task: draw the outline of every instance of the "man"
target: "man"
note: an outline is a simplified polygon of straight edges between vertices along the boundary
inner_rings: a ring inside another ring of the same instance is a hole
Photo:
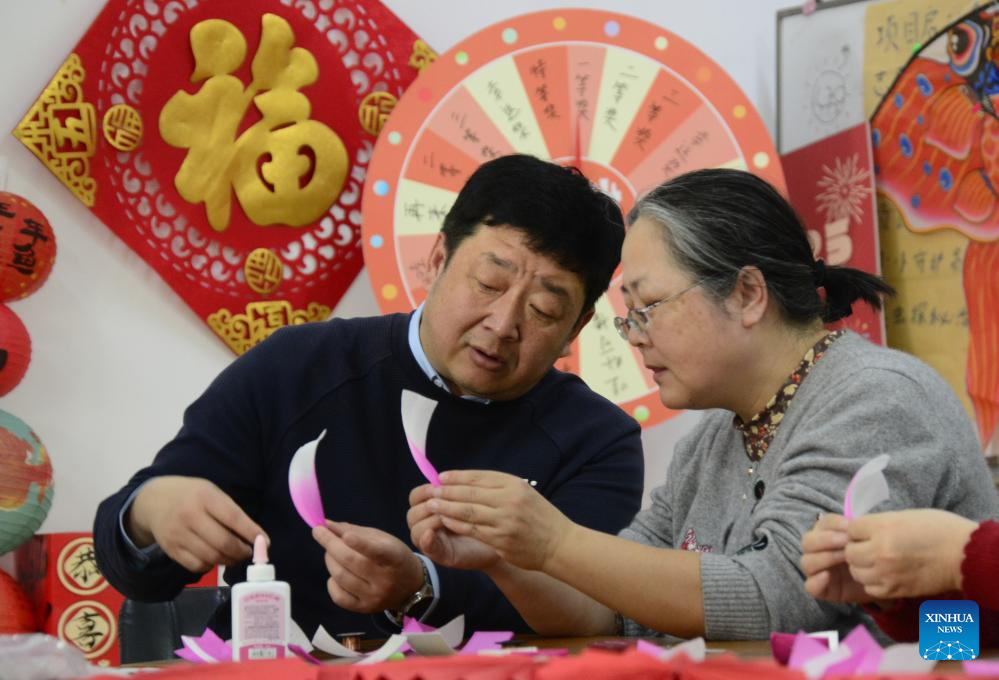
[[[283,329],[232,363],[186,411],[180,433],[120,491],[100,504],[94,530],[99,567],[115,587],[134,600],[166,600],[219,563],[229,584],[243,580],[254,535],[266,533],[278,578],[292,584],[292,616],[310,637],[321,623],[329,633],[360,631],[382,635],[407,614],[438,625],[461,613],[470,629],[526,629],[524,622],[485,574],[441,567],[412,551],[406,519],[409,491],[424,481],[408,450],[399,412],[403,388],[439,401],[426,438],[428,457],[439,470],[483,467],[521,476],[578,523],[615,533],[637,512],[644,478],[638,426],[621,411],[588,389],[578,378],[552,368],[593,314],[594,303],[606,289],[620,256],[624,225],[618,207],[574,171],[527,156],[507,156],[480,166],[460,192],[428,259],[433,280],[424,304],[413,313],[321,323]],[[316,469],[329,526],[312,530],[297,516],[288,492],[289,461],[298,448],[326,430],[316,453]]]

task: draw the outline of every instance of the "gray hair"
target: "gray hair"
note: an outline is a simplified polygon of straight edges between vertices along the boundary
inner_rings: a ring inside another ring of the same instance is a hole
[[[878,277],[850,267],[828,266],[821,260],[815,260],[802,223],[788,202],[768,183],[748,172],[726,169],[706,169],[681,175],[655,188],[639,200],[628,216],[629,225],[642,216],[659,226],[666,245],[679,266],[702,283],[701,287],[719,302],[732,292],[742,268],[755,267],[762,273],[770,296],[785,321],[799,327],[820,320],[830,322],[850,315],[854,301],[861,299],[880,309],[882,296],[893,294],[894,290]],[[817,289],[825,288],[825,301]]]

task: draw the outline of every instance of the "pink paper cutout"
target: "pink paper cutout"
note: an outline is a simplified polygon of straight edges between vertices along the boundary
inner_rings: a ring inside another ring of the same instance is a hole
[[[800,669],[804,664],[813,659],[821,656],[829,652],[828,642],[823,639],[812,638],[803,632],[799,632],[794,637],[789,658],[787,664],[788,667],[794,669]]]
[[[849,648],[851,653],[851,659],[855,659],[855,663],[850,664],[851,670],[840,670],[839,665],[832,666],[829,670],[829,674],[838,673],[845,673],[849,672],[863,674],[872,674],[878,672],[878,667],[884,652],[881,646],[864,626],[858,625],[842,640],[841,644]]]
[[[426,451],[426,438],[431,418],[438,402],[410,390],[404,389],[401,396],[401,411],[403,426],[412,457],[417,466],[428,481],[435,486],[441,485],[437,471],[427,458]]]
[[[325,526],[325,517],[315,467],[315,456],[318,445],[325,435],[327,430],[323,430],[318,438],[301,446],[295,453],[289,466],[289,491],[294,506],[304,521],[311,527]]]
[[[409,617],[404,617],[403,621],[402,632],[406,633],[413,632],[431,632],[437,629],[435,627],[425,624],[416,619]]]
[[[651,656],[657,659],[659,659],[666,650],[662,646],[643,640],[639,640],[636,644],[636,650],[640,652]]]
[[[232,650],[230,645],[224,641],[211,629],[206,628],[203,634],[197,637],[191,636],[181,636],[183,647],[173,652],[179,657],[193,663],[205,663],[226,662],[232,660]]]
[[[969,675],[990,675],[999,677],[999,660],[969,660],[962,663],[963,672]]]
[[[796,634],[779,632],[773,632],[770,636],[772,656],[780,665],[788,666],[794,644],[798,637],[806,634],[802,632]],[[821,644],[826,652],[829,648],[829,642],[823,638],[809,638]]]
[[[503,643],[508,641],[513,638],[513,631],[492,631],[490,632],[475,632],[460,650],[459,654],[464,655],[478,654],[482,651],[500,649]]]

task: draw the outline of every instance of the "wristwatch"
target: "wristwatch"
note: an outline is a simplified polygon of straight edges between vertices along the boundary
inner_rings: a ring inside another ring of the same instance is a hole
[[[405,617],[418,618],[426,612],[428,607],[433,603],[435,596],[433,585],[428,569],[424,561],[420,559],[424,579],[420,588],[411,595],[398,610],[385,610],[385,615],[396,625],[402,627]]]

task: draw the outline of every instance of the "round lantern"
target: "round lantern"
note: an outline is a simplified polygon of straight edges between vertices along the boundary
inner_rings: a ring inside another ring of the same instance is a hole
[[[0,191],[0,302],[6,302],[22,298],[32,293],[44,283],[54,264],[56,249],[54,233],[47,219],[35,205],[18,195]]]
[[[13,550],[33,535],[43,522],[51,505],[54,489],[51,464],[47,451],[37,436],[25,422],[7,412],[0,410],[0,554]]]
[[[17,315],[5,305],[0,304],[0,396],[7,394],[17,385],[26,373],[30,361],[31,349],[31,342],[26,328]]]
[[[38,630],[31,603],[29,599],[19,584],[6,572],[0,571],[0,634],[13,634],[34,632]]]

